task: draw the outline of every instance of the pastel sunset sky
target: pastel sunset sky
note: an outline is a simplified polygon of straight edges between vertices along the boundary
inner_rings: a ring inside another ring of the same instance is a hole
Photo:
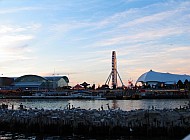
[[[42,76],[65,75],[69,77],[71,86],[85,81],[91,84],[104,84],[111,70],[111,60],[112,50],[116,51],[117,59],[117,65],[119,73],[126,86],[129,79],[137,80],[140,75],[150,70],[161,72],[168,72],[176,74],[185,74],[190,75],[190,0],[0,0],[0,67],[1,75],[11,77],[16,77],[28,74],[34,74]]]

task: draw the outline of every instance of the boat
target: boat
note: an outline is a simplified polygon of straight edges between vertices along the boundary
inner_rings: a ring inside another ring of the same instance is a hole
[[[92,93],[88,94],[90,93],[79,92],[77,93],[73,93],[69,96],[74,97],[78,99],[90,99],[103,100],[107,98],[103,97],[101,96],[103,95],[92,95]]]
[[[49,95],[40,93],[34,94],[31,96],[21,96],[22,99],[90,99],[99,100],[103,100],[107,98],[105,98],[100,95],[92,95],[92,93],[88,94],[90,93],[78,92],[73,92],[68,95],[64,94],[65,95],[58,95],[56,94],[52,95],[54,94]]]

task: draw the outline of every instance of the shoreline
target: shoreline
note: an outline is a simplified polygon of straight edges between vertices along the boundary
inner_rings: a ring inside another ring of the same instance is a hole
[[[185,96],[144,96],[140,97],[138,96],[134,98],[132,97],[126,96],[128,97],[124,96],[104,96],[100,97],[96,96],[86,96],[88,97],[82,96],[75,96],[77,97],[73,96],[1,96],[0,99],[82,99],[86,100],[84,99],[97,100],[133,100],[150,99],[190,99],[189,97]]]
[[[142,109],[137,110],[125,111],[119,109],[101,110],[91,109],[93,110],[88,110],[76,108],[71,109],[68,105],[67,108],[62,110],[58,109],[54,110],[34,109],[26,109],[22,108],[19,110],[4,109],[0,109],[0,130],[5,130],[15,132],[33,133],[50,134],[60,135],[71,134],[78,134],[95,136],[96,135],[101,135],[114,136],[118,135],[131,136],[161,136],[180,137],[184,137],[190,133],[190,108],[188,107],[177,109],[152,109],[148,110]]]

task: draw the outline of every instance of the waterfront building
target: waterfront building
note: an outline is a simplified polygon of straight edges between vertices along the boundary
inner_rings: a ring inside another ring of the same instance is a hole
[[[158,86],[169,85],[167,86],[172,85],[176,85],[179,80],[181,80],[184,84],[185,80],[186,80],[190,81],[190,76],[188,75],[182,75],[176,74],[166,73],[156,72],[152,70],[149,71],[143,74],[137,79],[136,83],[138,83],[139,82],[143,84],[141,85],[149,85],[150,87],[154,87],[160,85]]]
[[[36,75],[26,75],[19,77],[15,79],[13,85],[12,85],[14,89],[29,90],[50,90],[58,88],[68,87],[69,80],[68,77],[64,76],[55,76],[43,77]]]
[[[11,86],[14,82],[14,78],[4,77],[0,77],[0,89],[2,90],[6,89],[6,88]]]

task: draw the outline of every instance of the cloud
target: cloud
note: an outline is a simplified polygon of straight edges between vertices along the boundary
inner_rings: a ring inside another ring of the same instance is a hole
[[[29,41],[34,39],[35,37],[34,31],[35,32],[42,27],[41,26],[40,24],[33,24],[26,26],[18,25],[20,26],[16,25],[2,25],[4,24],[0,25],[0,40],[1,48],[13,47],[18,46],[23,46]]]
[[[1,48],[0,54],[1,58],[0,62],[6,67],[7,64],[11,64],[18,63],[22,61],[31,60],[36,59],[36,57],[31,55],[32,51],[33,53],[33,48],[29,45],[31,41],[35,39],[35,35],[34,32],[35,32],[41,27],[40,24],[32,24],[24,26],[20,25],[10,25],[12,24],[6,25],[2,24],[1,26],[0,24],[0,50]]]
[[[19,25],[21,26],[16,25],[18,26],[14,25],[0,25],[0,35],[3,34],[9,34],[18,33],[22,33],[26,31],[35,31],[41,28],[41,25],[39,24],[32,24],[28,26],[23,26]]]
[[[14,43],[22,41],[25,41],[30,40],[34,38],[32,35],[5,35],[0,38],[0,43],[4,44],[13,42]]]
[[[175,9],[170,9],[163,11],[162,11],[158,13],[153,14],[146,16],[141,17],[128,22],[120,25],[119,28],[129,28],[129,27],[141,24],[146,24],[144,23],[149,24],[156,23],[161,21],[165,22],[165,20],[168,20],[172,18],[175,18],[176,15],[180,13],[185,12],[190,9],[187,8],[189,7],[178,6],[180,7],[178,7]],[[188,4],[189,6],[189,3]]]
[[[176,47],[168,49],[168,51],[167,49],[168,53],[177,52],[182,51],[186,52],[184,51],[190,51],[190,46],[183,46],[177,47],[176,45]]]
[[[53,32],[58,34],[62,33],[63,34],[74,30],[74,31],[78,29],[87,28],[93,26],[91,23],[87,22],[84,22],[80,21],[82,22],[72,21],[68,23],[61,23],[53,24],[51,27],[51,31],[53,31]]]
[[[115,14],[99,22],[93,24],[92,31],[98,30],[102,34],[102,38],[98,40],[89,47],[105,47],[117,45],[120,45],[128,43],[134,43],[136,42],[156,40],[163,38],[170,37],[187,33],[190,30],[188,25],[182,26],[187,22],[185,21],[189,21],[189,16],[185,15],[188,14],[189,9],[188,5],[190,5],[190,3],[171,3],[173,2],[169,3],[161,3],[147,6],[146,8],[145,7],[137,9],[130,9],[130,10]],[[147,12],[144,17],[143,13],[146,13],[142,10],[162,6],[167,7],[164,11],[160,10],[153,14],[146,15],[147,14]],[[174,5],[175,4],[177,4],[171,8],[167,6]],[[136,16],[137,12],[141,16]],[[104,29],[105,28],[108,28],[109,30]],[[99,29],[102,29],[104,30],[100,31]],[[136,17],[137,18],[132,18],[132,17]],[[87,48],[90,46],[86,46]],[[176,19],[177,16],[177,21]]]
[[[8,54],[6,55],[10,54],[14,54],[19,52],[20,53],[24,51],[24,49],[20,49],[20,46],[25,46],[24,44],[33,39],[34,39],[34,36],[30,35],[2,35],[4,36],[0,35],[1,53]]]
[[[170,28],[157,29],[147,30],[147,31],[130,34],[128,35],[129,34],[118,35],[109,39],[103,39],[99,41],[98,41],[94,44],[90,46],[92,47],[104,47],[118,45],[128,44],[140,42],[152,41],[157,40],[163,38],[169,37],[182,34],[186,32],[186,29],[178,30],[176,28],[172,28],[168,27]]]
[[[156,22],[161,21],[176,13],[176,10],[175,12],[173,11],[168,11],[166,12],[158,13],[156,14],[147,16],[133,20],[119,26],[119,28],[129,28],[129,27],[141,24],[148,23],[150,24],[152,22]]]
[[[126,50],[130,45],[137,43],[142,43],[146,42],[155,41],[159,43],[161,39],[165,40],[167,38],[172,38],[183,35],[188,34],[190,30],[189,26],[184,24],[190,20],[188,14],[189,9],[188,6],[190,3],[186,2],[182,2],[183,4],[176,2],[166,2],[164,3],[154,4],[146,7],[140,8],[131,9],[127,11],[121,12],[116,14],[96,23],[88,24],[88,29],[86,29],[87,33],[92,34],[88,37],[95,38],[94,42],[89,45],[89,43],[81,47],[86,48],[109,48],[119,46],[125,46]],[[158,10],[152,14],[144,13],[151,9],[157,8],[160,6],[164,6],[164,11],[160,8],[162,10]],[[131,18],[135,16],[137,18]],[[173,7],[170,5],[174,5]],[[139,14],[137,17],[137,13]],[[92,33],[95,32],[95,34]],[[147,11],[142,11],[145,10]]]
[[[0,25],[0,34],[3,34],[11,32],[17,32],[26,31],[26,29],[22,27],[16,28],[9,26],[4,25]]]
[[[17,8],[1,8],[0,13],[1,14],[7,14],[20,12],[27,11],[33,11],[38,10],[42,10],[45,8],[39,7],[21,7]]]

